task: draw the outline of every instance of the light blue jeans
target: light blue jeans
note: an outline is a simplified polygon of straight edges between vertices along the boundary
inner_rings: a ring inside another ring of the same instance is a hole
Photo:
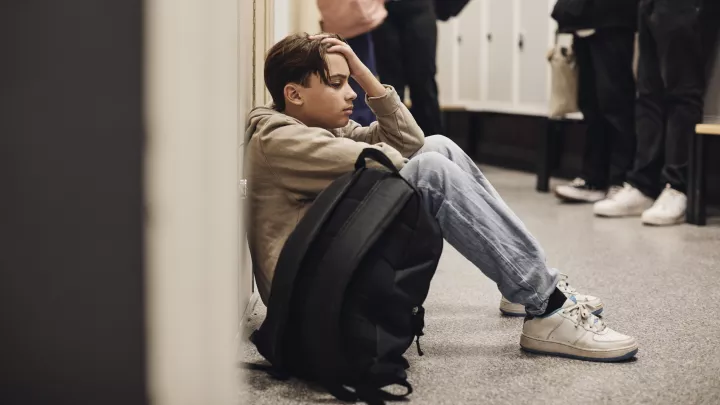
[[[544,312],[549,297],[558,283],[558,271],[547,267],[543,250],[519,219],[506,204],[469,156],[450,139],[440,135],[426,137],[425,144],[407,163],[401,171],[401,175],[422,192],[427,208],[439,222],[444,238],[465,257],[496,283],[503,296],[512,302],[523,304],[530,314],[537,315]]]

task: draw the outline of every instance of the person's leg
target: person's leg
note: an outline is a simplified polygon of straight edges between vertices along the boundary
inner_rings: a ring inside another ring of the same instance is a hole
[[[446,240],[497,284],[502,294],[512,301],[524,304],[530,314],[540,314],[544,312],[549,297],[557,285],[558,273],[547,267],[542,249],[522,223],[512,212],[476,167],[477,173],[461,168],[462,158],[455,163],[438,152],[426,150],[412,158],[401,171],[402,175],[422,192],[428,209],[439,222]]]
[[[686,189],[689,145],[695,130],[695,125],[701,122],[703,113],[705,85],[705,70],[711,45],[715,42],[718,18],[704,20],[705,9],[700,7],[700,2],[687,0],[681,1],[656,0],[652,20],[653,30],[655,34],[662,75],[666,89],[665,107],[667,111],[666,138],[663,147],[665,162],[663,167],[660,185],[668,184],[652,207],[642,214],[642,223],[650,225],[671,225],[685,222],[687,203]],[[706,30],[709,24],[715,30]],[[712,33],[710,37],[703,36]]]
[[[608,29],[599,31],[589,38],[593,61],[598,104],[598,110],[602,117],[604,132],[604,138],[608,146],[606,151],[607,163],[605,175],[608,180],[606,186],[622,186],[626,179],[626,175],[632,168],[636,147],[636,139],[634,122],[635,88],[635,80],[633,76],[632,65],[634,49],[634,32],[629,29]]]
[[[653,15],[653,22],[661,68],[666,88],[666,100],[667,118],[666,141],[664,145],[665,163],[662,172],[662,185],[667,183],[675,190],[685,193],[687,184],[688,151],[690,139],[694,133],[696,124],[700,123],[703,115],[705,84],[705,66],[709,55],[703,43],[703,28],[701,24],[701,15],[704,11],[696,6],[697,1],[665,1],[657,1]],[[711,23],[717,26],[717,20]]]
[[[432,152],[438,153],[457,165],[462,170],[469,175],[486,189],[490,195],[502,202],[504,204],[503,200],[472,159],[467,154],[467,153],[448,137],[441,135],[433,135],[431,136],[426,136],[424,144],[411,158],[414,158],[425,153]],[[509,207],[506,206],[507,210],[510,211]]]
[[[628,183],[650,198],[654,198],[660,193],[660,176],[664,162],[665,148],[665,110],[664,105],[665,89],[661,73],[660,62],[655,35],[655,24],[651,23],[654,3],[644,0],[640,4],[638,32],[639,52],[637,89],[638,93],[635,107],[636,119],[637,148],[633,170],[627,176]]]
[[[428,145],[410,160],[401,171],[402,176],[422,192],[428,209],[439,222],[446,240],[497,284],[501,293],[511,301],[525,305],[528,312],[536,315],[545,312],[548,299],[555,289],[559,276],[556,270],[547,267],[542,249],[523,224],[507,206],[472,161],[466,162],[461,150],[455,151],[452,147],[443,149],[445,154],[428,150],[434,145],[438,149],[436,142],[430,136]],[[444,155],[453,156],[453,161]]]
[[[603,69],[602,61],[596,59],[601,55],[597,54],[595,43],[603,40],[601,33],[597,33],[585,38],[574,36],[573,48],[578,62],[578,105],[583,115],[584,121],[587,125],[582,166],[580,177],[589,185],[598,189],[607,188],[610,147],[610,137],[606,132],[605,123],[601,114],[599,102],[600,90],[597,77],[601,72],[595,72],[597,68]]]
[[[402,10],[398,9],[401,4],[398,2],[389,2],[386,6],[388,13],[386,20],[377,28],[372,32],[378,76],[382,83],[394,87],[402,100],[407,83],[401,57],[402,46],[400,40],[400,32],[404,24],[402,18]]]
[[[483,185],[470,173],[440,153],[426,150],[410,159],[401,171],[402,175],[422,193],[426,208],[438,220],[445,239],[497,284],[502,293],[514,301],[524,304],[529,315],[525,318],[520,344],[523,349],[531,352],[599,361],[618,361],[634,356],[637,351],[637,343],[634,338],[616,332],[607,328],[603,321],[593,315],[587,305],[575,301],[574,296],[569,299],[557,287],[559,274],[545,265],[544,255],[538,244],[496,194],[489,184]]]
[[[530,236],[529,232],[522,222],[507,205],[472,159],[452,140],[442,135],[433,135],[425,138],[425,144],[412,158],[419,156],[425,153],[432,152],[442,155],[466,173],[486,191],[489,197],[493,198],[498,206],[502,208],[506,215],[513,217],[515,222]],[[600,299],[589,295],[581,294],[569,285],[568,276],[561,273],[557,288],[567,296],[574,296],[576,301],[586,304],[594,314],[602,313],[604,305]],[[524,305],[512,302],[503,296],[500,303],[500,310],[504,315],[513,316],[526,316]]]
[[[437,83],[435,79],[436,71],[437,23],[433,0],[414,0],[401,2],[406,4],[403,16],[405,24],[401,33],[401,51],[403,63],[403,68],[406,73],[412,105],[411,112],[420,127],[426,135],[444,134],[439,104]]]
[[[352,38],[348,38],[347,42],[363,63],[370,69],[373,74],[376,74],[375,60],[372,36],[369,32]],[[357,94],[357,98],[354,102],[353,114],[349,118],[363,126],[368,126],[377,119],[372,111],[367,105],[365,101],[365,91],[354,79],[350,79],[350,84],[353,90]]]
[[[596,85],[594,61],[595,56],[592,52],[591,43],[598,34],[587,37],[573,36],[573,50],[578,66],[578,104],[584,118],[584,122],[587,126],[581,171],[578,177],[568,183],[559,185],[554,188],[555,195],[561,200],[571,202],[596,202],[605,198],[606,194],[610,147],[610,140],[605,128],[605,124],[600,113],[598,101],[598,90]]]
[[[659,180],[664,160],[665,118],[665,110],[663,106],[664,88],[652,23],[653,0],[641,0],[639,8],[638,36],[639,50],[637,89],[638,94],[635,104],[635,121],[636,141],[635,156],[632,170],[626,174],[627,185],[617,192],[610,195],[604,200],[597,202],[593,208],[594,214],[603,217],[639,216],[652,206],[654,199],[659,193]],[[614,81],[615,77],[610,77],[608,81]],[[618,139],[622,139],[623,135],[618,134]]]

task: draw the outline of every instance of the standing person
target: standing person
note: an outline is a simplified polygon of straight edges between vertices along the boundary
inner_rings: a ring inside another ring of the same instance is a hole
[[[421,129],[428,135],[443,133],[439,105],[437,84],[435,79],[436,66],[437,28],[434,0],[389,0],[386,4],[388,16],[381,26],[373,32],[377,61],[378,72],[381,80],[389,85],[393,86],[402,98],[407,85],[412,103],[411,111]]]
[[[579,202],[597,202],[622,189],[627,172],[632,169],[636,145],[634,121],[635,83],[632,67],[634,50],[634,39],[637,23],[638,0],[608,0],[596,1],[588,0],[572,1],[558,0],[551,16],[558,22],[560,32],[573,34],[573,47],[579,70],[578,104],[587,124],[586,140],[580,176],[568,184],[557,186],[554,193],[560,200]]]
[[[720,3],[716,0],[641,0],[639,7],[639,40],[638,95],[636,106],[637,153],[632,171],[628,174],[627,183],[620,192],[594,205],[594,214],[607,217],[641,216],[643,224],[651,225],[670,225],[684,222],[687,203],[686,195],[689,142],[697,124],[702,120],[706,82],[706,65],[717,36]]]
[[[388,15],[384,5],[385,0],[317,0],[317,4],[322,20],[321,24],[323,31],[335,33],[341,35],[353,49],[362,62],[369,68],[373,75],[377,75],[374,44],[371,32],[383,22]],[[355,102],[351,119],[363,126],[368,126],[377,119],[366,103],[364,90],[355,80],[351,80],[350,85],[358,96]]]

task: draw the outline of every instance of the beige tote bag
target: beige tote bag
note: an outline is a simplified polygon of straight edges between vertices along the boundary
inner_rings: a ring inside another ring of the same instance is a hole
[[[560,118],[568,114],[579,111],[578,104],[578,68],[576,59],[571,46],[557,44],[548,53],[548,58],[551,68],[551,90],[549,112],[549,118]]]

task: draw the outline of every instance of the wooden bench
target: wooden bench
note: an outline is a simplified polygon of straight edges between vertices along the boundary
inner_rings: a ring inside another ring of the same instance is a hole
[[[688,166],[688,185],[687,189],[688,203],[686,217],[688,223],[702,226],[706,224],[705,189],[705,160],[706,156],[705,139],[706,136],[720,136],[720,124],[709,124],[698,124],[690,146]]]

